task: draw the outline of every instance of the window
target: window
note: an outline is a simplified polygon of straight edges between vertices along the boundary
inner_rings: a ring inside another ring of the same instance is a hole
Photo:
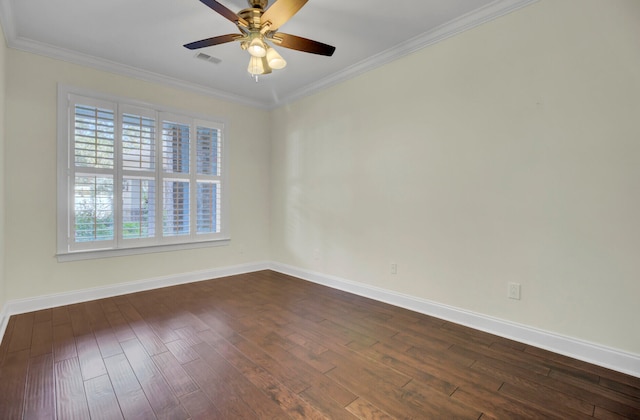
[[[225,243],[228,239],[226,221],[225,132],[223,123],[166,110],[156,106],[75,91],[61,86],[59,94],[59,173],[58,258],[63,260],[127,254]]]

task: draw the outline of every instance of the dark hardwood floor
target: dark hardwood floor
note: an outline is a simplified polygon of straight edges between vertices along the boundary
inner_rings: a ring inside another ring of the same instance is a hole
[[[204,419],[315,419],[466,418],[470,419],[559,418],[640,419],[640,379],[619,373],[451,323],[269,271],[265,271],[71,305],[11,317],[0,350],[0,419],[117,419],[121,418]]]

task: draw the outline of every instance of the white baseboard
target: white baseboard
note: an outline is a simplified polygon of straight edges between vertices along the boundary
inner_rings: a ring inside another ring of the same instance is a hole
[[[0,313],[0,342],[4,335],[10,316],[39,310],[126,294],[176,285],[201,281],[217,278],[269,269],[270,262],[259,262],[178,274],[142,280],[68,292],[7,301]]]
[[[614,370],[640,378],[640,355],[633,354],[581,340],[476,313],[384,289],[279,263],[274,262],[270,265],[271,270],[372,299],[432,316],[547,350],[570,357]]]
[[[69,292],[8,301],[0,311],[0,340],[3,338],[10,316],[33,311],[136,292],[269,269],[326,286],[425,314],[541,348],[590,363],[608,368],[640,378],[640,355],[633,354],[577,339],[472,312],[431,301],[352,281],[275,262],[259,262],[180,274]]]

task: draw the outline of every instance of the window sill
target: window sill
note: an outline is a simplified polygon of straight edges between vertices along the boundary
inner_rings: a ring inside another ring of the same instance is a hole
[[[123,256],[139,255],[144,254],[185,250],[210,247],[225,246],[230,243],[230,238],[205,241],[177,244],[156,245],[130,248],[77,251],[62,253],[56,255],[58,262],[67,262],[94,259],[98,259]]]

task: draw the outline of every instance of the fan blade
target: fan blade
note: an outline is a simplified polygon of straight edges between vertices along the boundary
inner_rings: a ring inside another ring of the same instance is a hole
[[[271,39],[278,45],[287,48],[310,53],[328,56],[332,56],[335,50],[333,46],[308,39],[301,37],[278,32],[273,35]]]
[[[227,19],[233,22],[237,25],[241,25],[246,27],[248,26],[248,22],[229,9],[225,6],[215,0],[200,0],[201,2],[209,7]]]
[[[219,36],[205,39],[186,44],[183,46],[191,50],[212,46],[230,42],[242,37],[242,35],[236,34],[229,34],[225,35]]]
[[[276,30],[285,23],[294,15],[306,4],[308,0],[278,0],[268,8],[262,15],[261,20],[262,24],[269,22],[270,24],[270,31],[274,31]]]

